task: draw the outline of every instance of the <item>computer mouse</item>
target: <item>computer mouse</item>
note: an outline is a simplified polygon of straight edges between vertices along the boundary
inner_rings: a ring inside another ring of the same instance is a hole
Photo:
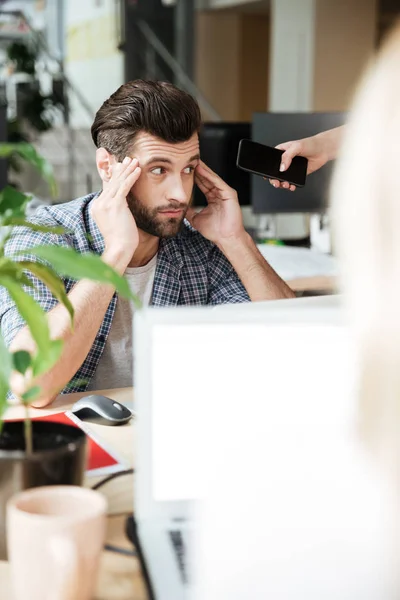
[[[132,418],[132,413],[128,408],[116,401],[101,395],[95,394],[83,397],[76,402],[72,407],[71,412],[83,421],[87,421],[103,425],[120,425],[128,422]]]

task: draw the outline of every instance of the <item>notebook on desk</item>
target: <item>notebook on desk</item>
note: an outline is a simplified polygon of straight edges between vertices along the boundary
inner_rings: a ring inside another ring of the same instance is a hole
[[[79,427],[86,433],[88,441],[88,460],[86,474],[89,476],[104,476],[128,468],[128,466],[124,460],[99,437],[94,434],[91,428],[85,423],[69,412],[62,412],[45,416],[35,417],[34,420],[52,421],[69,425]]]

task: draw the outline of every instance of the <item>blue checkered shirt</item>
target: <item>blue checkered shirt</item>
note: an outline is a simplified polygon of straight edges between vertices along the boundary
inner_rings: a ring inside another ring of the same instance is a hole
[[[151,304],[155,306],[198,305],[211,305],[249,302],[249,296],[230,263],[216,246],[207,240],[186,222],[183,230],[174,238],[160,240]],[[65,204],[39,208],[30,220],[43,225],[64,227],[69,232],[61,235],[34,232],[26,228],[17,228],[7,245],[6,255],[11,256],[19,251],[44,244],[71,247],[80,253],[92,251],[100,255],[104,250],[104,240],[95,222],[91,217],[90,204],[97,194],[90,194],[84,197]],[[110,303],[91,349],[69,386],[63,392],[80,392],[86,390],[96,370],[110,330],[116,307],[117,295],[115,294]],[[8,347],[16,334],[25,324],[13,302],[4,288],[0,286],[0,317],[1,329],[5,342]],[[29,272],[28,275],[34,286],[24,288],[40,305],[46,313],[57,305],[57,301],[45,285]],[[70,292],[76,281],[69,278],[63,278],[66,292]],[[28,252],[17,259],[43,262]]]

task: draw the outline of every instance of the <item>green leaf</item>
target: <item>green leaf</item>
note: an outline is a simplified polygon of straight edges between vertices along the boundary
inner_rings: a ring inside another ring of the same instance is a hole
[[[1,418],[7,406],[7,394],[9,390],[9,381],[11,376],[12,368],[12,361],[11,356],[6,346],[2,335],[0,335],[0,434],[1,432]]]
[[[7,347],[6,346],[2,335],[0,335],[0,374],[4,376],[8,383],[8,381],[11,375],[13,366],[12,363],[12,357]]]
[[[36,376],[44,373],[51,369],[61,356],[63,344],[61,340],[51,340],[46,314],[42,309],[39,304],[14,281],[11,278],[0,276],[0,284],[7,288],[21,316],[26,322],[28,327],[37,347],[37,353],[32,362],[33,371],[33,375]]]
[[[57,186],[51,165],[43,158],[38,154],[36,150],[31,144],[23,142],[18,143],[0,143],[0,158],[7,158],[16,154],[27,161],[30,164],[36,168],[42,177],[48,184],[53,197],[57,196]]]
[[[33,369],[33,373],[34,377],[41,375],[49,371],[57,362],[61,357],[63,346],[63,340],[52,340],[43,352],[40,350],[34,358],[32,363]]]
[[[22,350],[16,352],[12,354],[13,363],[15,370],[24,375],[30,366],[32,361],[30,353],[26,351]]]
[[[64,389],[67,390],[77,387],[81,387],[86,386],[89,382],[89,380],[87,379],[77,379],[75,380],[73,379],[66,385]]]
[[[38,350],[46,353],[50,345],[49,331],[46,314],[35,300],[26,292],[20,287],[19,283],[8,277],[0,274],[0,285],[6,287],[21,316],[26,322],[30,330],[32,337],[36,343]]]
[[[13,233],[12,228],[8,228],[8,232],[4,232],[4,234],[0,242],[0,258],[4,257],[5,252],[5,248],[7,244]]]
[[[21,397],[24,403],[28,403],[33,401],[37,399],[40,396],[41,388],[37,386],[34,386],[25,392]]]
[[[108,265],[104,263],[98,255],[90,253],[82,254],[77,253],[74,249],[56,246],[38,246],[20,252],[16,255],[28,253],[49,262],[59,274],[78,280],[84,279],[88,279],[112,285],[122,297],[134,300],[140,307],[140,301],[131,292],[128,282]]]
[[[69,313],[72,321],[74,316],[74,310],[72,305],[65,290],[65,287],[62,279],[53,271],[45,265],[31,261],[23,261],[14,264],[21,265],[26,270],[30,271],[44,283],[49,289],[57,300],[65,306]]]
[[[5,142],[6,143],[0,143],[0,157],[3,158],[8,158],[17,152],[16,148],[18,147],[18,144]]]
[[[7,218],[13,217],[17,218],[21,218],[25,216],[26,207],[31,197],[22,193],[10,186],[6,186],[0,193],[0,214]]]
[[[9,390],[9,384],[8,379],[7,381],[1,373],[0,378],[0,435],[1,433],[3,423],[2,418],[2,417],[8,405],[7,399],[7,395]]]
[[[9,217],[5,218],[1,224],[3,226],[20,226],[25,227],[37,232],[49,233],[58,235],[67,233],[64,227],[51,227],[38,224],[30,222],[21,217]]]
[[[31,280],[24,274],[23,269],[20,265],[23,263],[19,262],[15,262],[6,258],[0,258],[0,276],[6,276],[11,278],[23,285],[31,288],[35,287]]]

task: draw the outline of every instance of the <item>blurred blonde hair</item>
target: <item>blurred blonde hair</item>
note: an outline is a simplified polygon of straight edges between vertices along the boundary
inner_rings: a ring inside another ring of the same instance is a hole
[[[363,436],[377,449],[396,463],[396,471],[400,464],[400,21],[365,74],[353,105],[341,155],[337,163],[331,189],[332,216],[338,255],[340,259],[342,284],[356,338],[360,368],[360,425]]]

